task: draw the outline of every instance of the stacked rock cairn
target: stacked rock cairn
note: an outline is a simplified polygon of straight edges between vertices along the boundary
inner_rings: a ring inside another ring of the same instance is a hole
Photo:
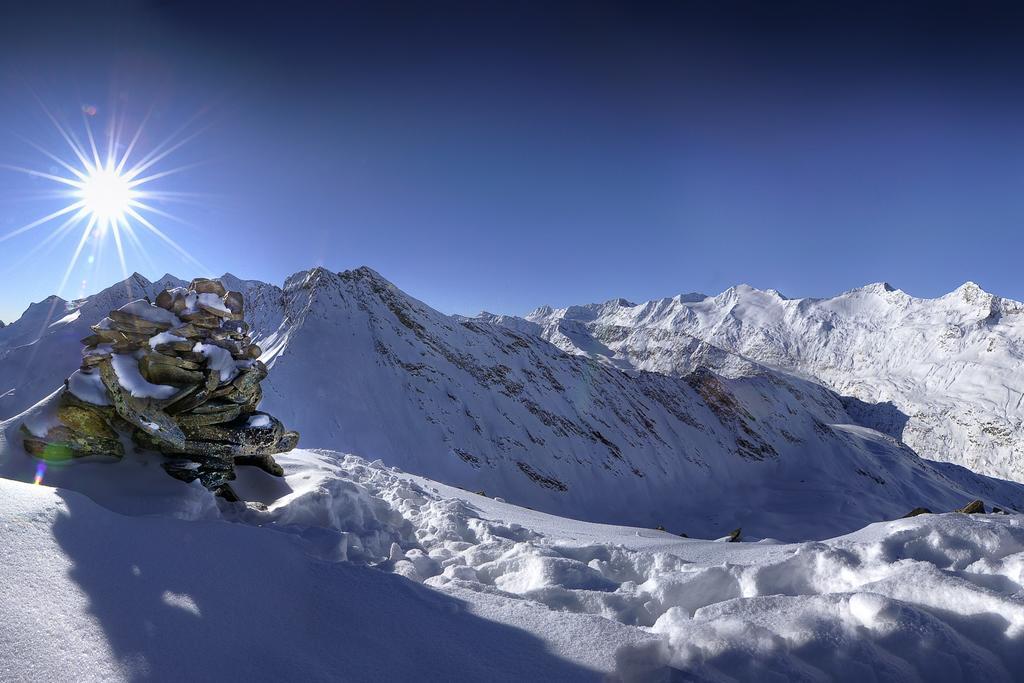
[[[268,375],[259,347],[250,340],[241,292],[227,291],[217,280],[195,279],[187,287],[161,291],[154,304],[142,299],[125,305],[91,328],[94,333],[81,341],[84,345],[82,367],[67,379],[57,405],[56,420],[42,436],[22,425],[25,449],[33,456],[53,460],[100,454],[123,458],[126,437],[139,449],[158,452],[166,458],[162,466],[173,477],[188,482],[198,479],[204,486],[229,500],[239,500],[228,483],[235,478],[234,465],[254,465],[278,477],[284,473],[272,455],[293,449],[298,443],[298,433],[286,430],[278,419],[257,410],[263,394],[259,383]]]

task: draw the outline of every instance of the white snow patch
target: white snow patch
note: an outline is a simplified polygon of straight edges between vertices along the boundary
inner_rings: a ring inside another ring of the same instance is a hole
[[[222,383],[232,380],[238,373],[238,367],[236,362],[229,351],[218,346],[210,344],[206,344],[199,342],[193,347],[193,351],[201,354],[206,357],[208,369],[218,372]]]
[[[87,373],[79,369],[70,375],[68,379],[68,391],[81,400],[94,405],[103,406],[111,406],[106,389],[98,372]]]
[[[230,310],[225,305],[222,299],[213,293],[202,293],[198,295],[197,303],[212,309],[222,312],[226,314],[230,314]]]
[[[137,398],[167,399],[177,393],[179,389],[173,386],[152,384],[142,376],[139,370],[137,359],[131,355],[114,353],[112,357],[112,365],[121,386],[133,396]]]
[[[269,415],[265,414],[257,414],[250,417],[247,422],[247,426],[251,428],[257,428],[261,429],[268,428],[272,425]]]
[[[76,309],[49,325],[48,327],[55,327],[75,322],[79,318],[81,311],[80,309]]]
[[[128,303],[117,309],[121,312],[139,317],[151,322],[176,326],[180,325],[181,321],[171,312],[154,305],[144,299],[140,299]]]
[[[149,344],[152,349],[156,349],[158,345],[163,344],[189,341],[185,338],[168,332],[162,332],[156,335],[155,335],[149,339]]]

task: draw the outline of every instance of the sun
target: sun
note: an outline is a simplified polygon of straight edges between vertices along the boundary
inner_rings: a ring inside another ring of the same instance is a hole
[[[137,200],[139,193],[132,189],[131,181],[124,175],[120,173],[111,164],[92,169],[81,182],[81,188],[74,194],[82,200],[83,206],[90,216],[95,217],[101,231],[112,224],[119,224],[124,221],[129,210]]]
[[[196,164],[161,170],[153,169],[167,157],[200,134],[201,130],[186,134],[196,117],[189,120],[177,131],[144,154],[137,154],[148,115],[138,125],[135,134],[128,139],[122,137],[127,122],[114,116],[106,128],[106,145],[98,144],[89,119],[96,115],[96,107],[83,107],[84,143],[71,127],[62,125],[44,105],[44,111],[68,146],[71,156],[65,159],[26,139],[28,144],[59,167],[48,172],[0,163],[1,167],[59,184],[62,188],[55,196],[65,204],[53,212],[0,236],[0,243],[42,226],[58,224],[24,258],[31,258],[41,249],[51,249],[68,235],[78,232],[79,238],[58,290],[60,295],[87,244],[93,255],[100,253],[108,237],[112,237],[124,277],[128,272],[127,247],[132,247],[137,255],[149,262],[149,258],[137,234],[140,230],[153,235],[203,272],[208,272],[207,268],[156,225],[149,216],[185,223],[153,203],[174,202],[192,203],[199,193],[157,191],[149,184],[190,168]]]

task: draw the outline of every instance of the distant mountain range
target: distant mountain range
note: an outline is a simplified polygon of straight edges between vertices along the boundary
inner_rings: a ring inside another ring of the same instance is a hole
[[[831,536],[923,506],[947,511],[975,497],[1024,510],[1024,486],[975,474],[954,464],[930,462],[914,454],[972,466],[983,472],[1021,479],[1018,447],[1020,393],[1009,388],[1023,367],[1014,335],[1021,305],[990,296],[971,284],[935,301],[915,299],[884,285],[874,285],[827,300],[789,300],[776,293],[737,286],[716,297],[690,295],[636,305],[622,300],[556,310],[544,307],[523,318],[483,314],[474,318],[446,316],[407,295],[368,267],[335,274],[320,268],[290,276],[282,287],[227,275],[221,281],[245,295],[247,316],[270,370],[263,407],[301,434],[301,445],[351,452],[442,481],[561,515],[716,537],[742,526],[747,534],[788,539]],[[0,330],[0,419],[14,417],[54,391],[79,364],[80,340],[112,308],[184,282],[168,275],[154,283],[135,275],[93,296],[72,303],[53,297],[30,307],[21,318]]]
[[[923,456],[962,465],[989,475],[1024,482],[1024,304],[992,295],[970,281],[945,296],[933,299],[915,298],[885,283],[872,284],[829,299],[789,299],[774,291],[737,286],[713,297],[695,294],[634,304],[620,300],[595,305],[537,309],[522,321],[494,320],[539,335],[568,352],[591,357],[611,366],[681,376],[694,369],[693,345],[703,343],[726,352],[701,355],[699,362],[731,377],[744,372],[736,356],[818,381],[844,397],[844,406],[860,422],[902,440]]]

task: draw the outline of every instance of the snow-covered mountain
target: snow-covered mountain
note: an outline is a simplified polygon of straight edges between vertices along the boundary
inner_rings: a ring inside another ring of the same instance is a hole
[[[847,398],[846,409],[860,421],[902,440],[924,457],[957,463],[992,476],[1024,481],[1024,304],[989,294],[972,282],[936,299],[915,298],[883,282],[825,299],[788,299],[775,291],[738,286],[712,297],[693,294],[635,304],[619,299],[600,304],[553,309],[544,306],[522,319],[485,317],[518,330],[535,332],[567,352],[585,355],[615,367],[683,376],[694,368],[693,348],[706,344],[741,357],[817,380]],[[738,374],[730,359],[711,353],[699,360],[729,376]]]
[[[335,274],[320,268],[291,276],[282,287],[224,276],[225,285],[246,295],[246,314],[269,368],[264,407],[301,433],[303,447],[330,447],[382,460],[405,470],[551,512],[593,520],[665,528],[694,535],[718,536],[740,526],[748,533],[788,539],[831,536],[921,506],[947,511],[976,496],[1006,506],[1024,507],[1024,489],[954,467],[926,462],[894,439],[857,424],[857,417],[875,414],[870,407],[848,408],[835,393],[816,383],[770,369],[693,337],[672,345],[672,373],[629,371],[578,354],[589,333],[586,324],[568,329],[579,341],[551,343],[529,332],[539,327],[535,321],[490,322],[447,317],[405,294],[369,268]],[[84,301],[35,304],[21,319],[0,332],[0,383],[6,414],[46,395],[77,365],[78,339],[86,335],[88,323],[125,301],[181,282],[169,276],[154,284],[135,276]],[[627,302],[614,302],[610,308],[629,309]]]

